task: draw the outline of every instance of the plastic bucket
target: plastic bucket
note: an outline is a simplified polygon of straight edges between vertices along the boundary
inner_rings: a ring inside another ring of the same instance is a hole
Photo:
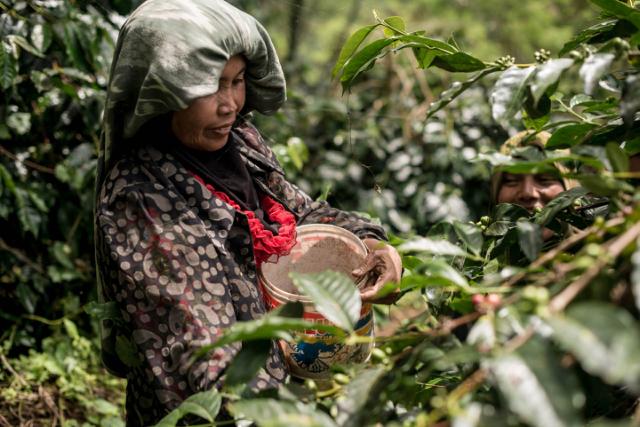
[[[367,249],[363,242],[351,232],[336,226],[321,224],[311,224],[297,227],[297,243],[287,256],[280,257],[276,263],[264,263],[259,271],[259,275],[267,308],[271,310],[287,302],[300,301],[304,308],[303,318],[317,323],[332,324],[317,311],[314,305],[308,297],[299,294],[289,277],[289,272],[314,273],[330,270],[341,272],[351,277],[350,272],[361,265],[367,253]],[[306,331],[302,333],[296,333],[294,342],[279,341],[291,374],[297,377],[322,380],[331,376],[330,366],[337,363],[361,363],[367,360],[373,347],[373,341],[349,346],[338,341],[335,336],[318,331]],[[356,334],[373,338],[374,330],[373,312],[370,304],[363,304],[358,322],[355,327]]]

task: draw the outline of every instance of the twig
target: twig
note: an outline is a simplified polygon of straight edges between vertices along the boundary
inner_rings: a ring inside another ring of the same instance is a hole
[[[0,425],[4,427],[12,427],[11,425],[5,417],[1,414],[0,415]]]
[[[53,400],[51,396],[41,384],[38,389],[38,394],[39,396],[45,404],[45,405],[53,414],[54,419],[52,421],[52,427],[54,427],[60,417],[59,410]]]
[[[26,255],[19,250],[8,245],[6,243],[1,237],[0,239],[0,250],[4,250],[9,252],[21,261],[35,269],[39,273],[44,275],[45,271],[43,267],[33,261]]]
[[[610,244],[607,251],[607,257],[601,257],[578,278],[552,299],[549,305],[551,312],[558,312],[562,310],[591,282],[609,262],[610,260],[618,257],[622,251],[635,241],[640,235],[640,222],[637,222],[630,228],[621,235]]]
[[[528,269],[512,276],[503,286],[511,287],[521,280],[532,270],[534,270],[542,266],[556,257],[560,253],[573,246],[590,235],[598,231],[600,227],[594,225],[569,236],[568,238],[562,241],[553,249],[543,254],[537,259],[531,263]],[[609,228],[624,224],[624,218],[613,218],[604,224],[603,228]]]
[[[477,311],[470,313],[455,319],[443,322],[442,326],[434,331],[434,336],[441,336],[450,334],[452,330],[464,325],[472,322],[478,319],[484,313]]]
[[[66,239],[67,244],[70,244],[75,233],[81,221],[84,216],[84,212],[80,212],[77,216],[68,233]]]
[[[480,368],[468,377],[449,394],[449,398],[452,399],[458,400],[470,392],[476,389],[487,377],[487,373],[484,369]]]
[[[16,155],[9,151],[0,144],[0,153],[10,158],[15,161],[22,163],[26,166],[38,171],[49,174],[55,175],[55,171],[53,168],[47,167],[31,161],[25,159],[21,160]]]
[[[523,345],[532,337],[535,332],[535,328],[532,326],[528,326],[524,333],[517,335],[507,342],[504,347],[507,352],[512,352],[516,350]]]
[[[24,378],[19,374],[15,371],[6,358],[3,353],[0,353],[0,360],[5,368],[6,369],[12,374],[23,387],[28,387],[28,384]]]

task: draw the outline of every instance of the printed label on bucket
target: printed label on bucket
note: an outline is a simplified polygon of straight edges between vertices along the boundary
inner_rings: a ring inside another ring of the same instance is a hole
[[[328,379],[331,374],[330,367],[335,364],[356,363],[364,363],[372,352],[374,331],[373,326],[373,313],[371,310],[368,315],[360,319],[356,327],[356,335],[370,337],[372,342],[347,345],[331,334],[325,334],[315,331],[317,333],[301,333],[295,334],[297,341],[292,343],[281,340],[280,345],[292,375],[306,379]]]

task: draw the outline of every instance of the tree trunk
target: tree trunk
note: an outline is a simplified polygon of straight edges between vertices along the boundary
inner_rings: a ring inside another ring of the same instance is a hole
[[[304,0],[293,0],[290,5],[289,22],[289,49],[286,61],[291,64],[296,60],[298,51],[301,30],[302,28]]]

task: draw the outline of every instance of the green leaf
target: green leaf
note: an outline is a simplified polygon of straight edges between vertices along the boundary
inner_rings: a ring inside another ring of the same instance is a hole
[[[519,245],[526,257],[531,261],[535,260],[538,256],[542,247],[543,242],[542,235],[542,228],[537,224],[526,221],[517,221],[517,232]]]
[[[573,205],[573,204],[578,198],[582,197],[588,193],[587,189],[580,187],[576,187],[563,192],[557,196],[552,200],[536,215],[535,222],[543,227],[550,223],[559,212]]]
[[[636,249],[633,254],[631,258],[632,269],[630,279],[633,293],[635,300],[636,307],[640,310],[640,240],[636,240]]]
[[[175,409],[156,424],[155,427],[175,427],[180,419],[186,415],[195,415],[213,423],[220,410],[222,401],[221,397],[217,390],[213,389],[197,393],[190,396],[186,399]]]
[[[485,231],[486,236],[492,236],[496,237],[503,236],[509,231],[516,225],[512,221],[499,220],[494,222],[489,225]]]
[[[112,301],[104,303],[99,303],[95,301],[91,301],[83,307],[83,310],[90,316],[100,321],[105,320],[121,320],[122,318],[121,314],[119,310],[118,305],[115,301]]]
[[[450,72],[470,72],[479,71],[487,68],[487,65],[482,61],[464,52],[457,52],[449,55],[439,55],[434,58],[432,65]]]
[[[634,193],[634,187],[624,181],[618,180],[606,175],[571,175],[571,177],[579,180],[582,185],[590,191],[598,195],[607,196],[614,196],[621,192],[625,192]]]
[[[640,11],[628,6],[623,2],[618,1],[614,0],[589,0],[593,3],[602,9],[616,17],[621,19],[625,19],[629,21],[634,24],[636,28],[640,29]]]
[[[522,217],[527,217],[530,215],[528,210],[521,206],[516,204],[506,203],[500,203],[495,207],[495,211],[493,217],[497,220],[510,220],[513,222],[517,220]]]
[[[43,219],[42,215],[31,205],[27,191],[21,188],[16,188],[15,194],[17,205],[17,215],[23,230],[26,232],[30,233],[37,238],[39,234],[40,224],[42,223]]]
[[[527,84],[536,67],[519,68],[514,65],[502,73],[492,90],[490,96],[490,102],[492,106],[492,115],[495,120],[499,122],[504,122],[509,120],[521,109],[525,94]]]
[[[403,269],[404,268],[409,270],[413,270],[422,264],[422,260],[418,257],[408,255],[404,255],[402,258]]]
[[[18,63],[13,54],[13,48],[7,43],[3,41],[0,44],[0,88],[6,90],[12,86],[18,74]]]
[[[611,53],[595,53],[586,58],[578,73],[584,82],[584,92],[588,95],[592,95],[601,77],[606,73],[607,73],[615,57],[615,55]]]
[[[555,315],[547,320],[554,332],[553,338],[563,348],[570,352],[577,358],[584,370],[603,379],[607,383],[617,385],[625,385],[637,394],[640,390],[640,325],[627,311],[606,303],[592,301],[577,303],[568,308],[566,315]]]
[[[353,55],[364,40],[379,24],[364,27],[359,29],[350,36],[343,46],[332,72],[332,77],[336,77],[343,68],[345,64]]]
[[[435,39],[423,36],[423,35],[414,33],[406,35],[398,36],[394,38],[397,41],[405,44],[409,47],[422,48],[426,48],[435,51],[439,55],[445,55],[454,54],[458,51],[456,47],[440,40]]]
[[[15,183],[11,174],[4,165],[0,164],[0,181],[3,185],[0,188],[0,195],[7,194],[15,195],[16,189]],[[7,190],[5,193],[5,189]]]
[[[39,211],[43,213],[47,213],[49,211],[49,207],[46,202],[42,198],[41,194],[39,194],[38,190],[35,190],[31,189],[28,191],[28,195],[31,202]]]
[[[573,65],[573,60],[566,58],[561,58],[557,59],[552,59],[543,64],[537,66],[535,74],[532,78],[531,91],[534,103],[537,107],[539,101],[549,87],[556,83],[564,71]]]
[[[19,47],[40,58],[45,56],[40,52],[33,46],[23,37],[18,35],[13,34],[6,37],[6,40],[14,45]]]
[[[629,170],[629,157],[625,151],[620,147],[619,143],[611,142],[606,145],[606,149],[607,157],[610,162],[614,172],[625,172]]]
[[[223,346],[234,342],[243,341],[269,339],[276,339],[293,340],[291,333],[292,331],[317,330],[336,335],[341,335],[344,333],[338,327],[300,319],[302,315],[302,303],[288,303],[275,310],[272,310],[261,318],[254,320],[237,322],[225,330],[215,343],[203,347],[196,353],[196,357],[201,357],[209,351],[215,348]],[[295,316],[299,318],[289,317]]]
[[[47,274],[53,283],[59,283],[72,281],[82,277],[76,270],[69,270],[65,268],[61,267],[57,265],[48,265],[47,268]]]
[[[420,274],[407,275],[401,279],[400,288],[403,292],[414,289],[420,289],[430,287],[447,287],[452,286],[467,291],[471,290],[467,280],[454,268],[441,259],[436,258],[424,262],[418,270]]]
[[[593,101],[593,97],[583,94],[577,94],[571,98],[569,107],[573,109],[575,107]]]
[[[480,254],[484,240],[483,238],[482,231],[479,227],[474,224],[457,221],[453,221],[453,227],[457,235],[471,252],[476,255]]]
[[[24,135],[28,133],[31,129],[31,114],[22,112],[15,112],[17,113],[10,114],[7,118],[6,125],[11,129],[18,135]]]
[[[115,352],[118,357],[126,366],[134,368],[142,365],[136,344],[132,340],[122,335],[117,335],[115,345]]]
[[[440,95],[439,99],[431,104],[427,113],[427,119],[428,119],[451,102],[475,83],[490,74],[500,70],[497,66],[496,67],[488,68],[479,73],[468,80],[463,82],[455,82],[445,91]]]
[[[611,122],[596,129],[584,142],[595,147],[599,145],[604,147],[608,143],[612,141],[631,141],[635,138],[640,136],[640,120],[634,122],[634,123],[629,129],[624,123],[616,124],[620,121],[618,120]]]
[[[20,282],[17,286],[15,291],[18,301],[27,312],[27,313],[34,314],[36,306],[39,299],[38,295],[24,282]]]
[[[297,170],[302,170],[309,157],[309,152],[307,147],[301,139],[296,137],[291,137],[287,142],[287,153]]]
[[[584,123],[576,123],[563,126],[555,130],[545,147],[547,149],[556,149],[569,148],[581,143],[586,136],[594,129],[598,126],[594,124]]]
[[[293,426],[300,427],[337,427],[336,423],[326,414],[300,402],[280,401],[273,399],[260,398],[258,399],[246,399],[234,402],[229,405],[229,409],[236,419],[248,418],[256,423],[259,427],[289,427]]]
[[[38,23],[33,26],[30,36],[31,44],[40,52],[45,52],[51,44],[52,40],[52,32],[51,27],[47,24],[40,24]]]
[[[98,398],[90,401],[92,409],[93,409],[98,413],[102,415],[107,415],[120,416],[120,408],[112,403],[106,400]]]
[[[576,379],[569,370],[561,368],[558,355],[554,353],[549,343],[535,336],[514,353],[504,353],[486,362],[491,378],[497,385],[512,411],[516,414],[528,425],[536,427],[560,427],[581,425],[578,413],[584,403],[585,398],[578,386]]]
[[[413,47],[412,50],[416,59],[418,63],[418,67],[422,69],[426,69],[430,67],[433,61],[438,54],[435,50],[431,49],[417,47]]]
[[[80,336],[77,327],[74,322],[67,318],[63,318],[63,324],[67,335],[74,340],[79,340]]]
[[[231,386],[248,383],[257,373],[261,368],[266,366],[266,364],[272,344],[272,340],[257,340],[253,341],[247,341],[242,343],[242,348],[239,353],[235,356],[226,372],[225,384]]]
[[[387,27],[383,27],[383,31],[386,37],[390,37],[394,36],[399,35],[406,31],[406,25],[403,19],[399,16],[392,16],[385,19],[384,18],[384,22],[388,25],[394,28],[393,30]]]
[[[377,396],[376,389],[385,385],[383,381],[388,370],[380,367],[371,367],[358,372],[347,386],[343,390],[343,396],[338,402],[338,413],[336,417],[337,423],[343,427],[357,427],[367,425],[370,420],[369,414],[365,409],[368,401],[372,398]]]
[[[583,30],[576,36],[571,40],[565,44],[557,56],[563,56],[580,45],[594,37],[600,34],[610,31],[617,24],[618,20],[607,20],[596,24]]]
[[[343,68],[343,72],[340,79],[344,89],[350,87],[357,76],[364,71],[371,67],[376,60],[386,54],[382,51],[388,46],[396,40],[393,38],[387,38],[374,41],[360,50],[351,57]]]
[[[626,125],[631,126],[634,120],[636,114],[640,109],[640,74],[631,74],[626,77],[624,81],[620,103],[620,111]]]
[[[444,256],[468,256],[469,254],[458,246],[455,245],[446,240],[435,240],[424,237],[419,237],[407,241],[399,246],[397,249],[401,252],[418,252]]]
[[[331,322],[345,330],[352,331],[359,318],[362,304],[359,292],[351,279],[343,273],[328,270],[323,272],[315,274],[303,274],[291,272],[290,276],[294,284],[300,292],[310,298],[314,304],[318,312]]]
[[[69,269],[73,269],[74,267],[73,263],[70,258],[71,254],[72,255],[70,246],[64,242],[57,241],[48,249],[58,263],[63,266]]]
[[[543,129],[545,124],[549,121],[551,109],[551,101],[549,97],[546,93],[543,93],[541,98],[537,104],[535,104],[529,88],[523,106],[522,117],[524,124],[529,123],[528,128],[531,127],[539,131]]]

